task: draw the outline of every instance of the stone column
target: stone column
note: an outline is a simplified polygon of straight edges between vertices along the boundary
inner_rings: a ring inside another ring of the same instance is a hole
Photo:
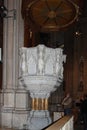
[[[24,38],[24,27],[23,20],[21,16],[21,4],[22,0],[4,0],[4,4],[5,6],[8,10],[7,18],[4,18],[3,35],[3,78],[2,101],[3,101],[2,106],[1,114],[2,118],[2,126],[5,127],[3,126],[11,128],[17,127],[15,128],[19,129],[23,128],[23,123],[24,125],[27,119],[28,107],[28,93],[23,87],[19,85],[18,77],[19,77],[19,56],[19,47],[21,47],[23,46]]]
[[[3,52],[3,69],[4,67],[3,72],[3,89],[8,89],[6,88],[10,89],[15,87],[12,86],[13,82],[12,84],[13,80],[13,66],[12,64],[14,59],[13,56],[13,50],[14,52],[13,47],[14,43],[13,45],[14,39],[14,18],[6,18],[5,17],[4,22],[3,31],[4,29],[3,34],[3,49],[4,47]],[[13,0],[12,1],[8,0],[9,1],[5,1],[5,4],[8,9],[9,10],[10,10],[14,9],[13,4]],[[9,15],[13,15],[13,11],[9,13]]]

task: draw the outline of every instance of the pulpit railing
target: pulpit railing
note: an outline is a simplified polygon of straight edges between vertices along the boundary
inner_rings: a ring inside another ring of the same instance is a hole
[[[73,116],[64,116],[64,117],[58,120],[51,125],[43,129],[44,130],[73,130],[73,125],[74,127],[73,122]]]

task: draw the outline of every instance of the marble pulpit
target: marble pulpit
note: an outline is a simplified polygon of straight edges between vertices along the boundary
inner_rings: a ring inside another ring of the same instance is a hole
[[[63,63],[64,63],[66,59],[66,55],[63,54],[63,49],[59,48],[53,49],[54,48],[49,48],[43,45],[38,45],[38,46],[30,48],[28,48],[24,47],[20,48],[20,77],[19,79],[22,84],[25,88],[27,90],[28,90],[32,99],[32,109],[29,113],[28,118],[26,123],[27,129],[32,130],[40,130],[52,123],[51,118],[48,109],[48,99],[51,93],[57,89],[61,84],[63,80],[63,69],[64,71]]]

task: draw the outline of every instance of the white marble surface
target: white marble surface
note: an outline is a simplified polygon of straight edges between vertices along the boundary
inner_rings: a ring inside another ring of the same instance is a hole
[[[63,53],[63,50],[60,48],[55,49],[49,48],[43,45],[39,45],[36,47],[30,48],[26,48],[24,47],[20,48],[20,72],[21,70],[20,80],[26,89],[30,91],[30,93],[34,93],[35,95],[39,95],[40,93],[40,96],[44,94],[50,94],[50,92],[55,91],[55,86],[59,87],[63,79],[63,62],[65,62],[66,57]]]
[[[63,53],[63,50],[60,48],[55,49],[49,48],[43,45],[38,45],[37,47],[27,48],[24,47],[20,48],[20,76],[19,81],[20,79],[20,84],[22,84],[26,90],[29,90],[30,94],[31,97],[34,98],[39,99],[37,98],[44,99],[48,99],[50,95],[51,92],[55,91],[57,87],[59,87],[63,79],[63,62],[65,62],[66,57]],[[38,110],[30,111],[27,123],[27,129],[32,130],[38,130],[42,129],[47,126],[51,123],[51,119],[48,111],[44,110],[36,111]]]

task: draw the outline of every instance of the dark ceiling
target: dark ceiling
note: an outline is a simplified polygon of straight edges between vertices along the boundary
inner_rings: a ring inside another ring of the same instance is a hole
[[[28,43],[29,41],[29,37],[30,29],[36,31],[38,30],[38,27],[36,27],[35,28],[34,23],[32,20],[32,24],[29,19],[29,15],[30,15],[28,11],[29,11],[29,6],[32,1],[36,1],[37,2],[38,0],[26,0],[22,0],[22,10],[21,10],[23,18],[24,18],[25,22],[25,34],[24,38],[25,36],[24,40],[25,38],[25,43]],[[39,35],[38,37],[36,34],[36,39],[35,39],[37,42],[42,41],[42,43],[47,41],[48,42],[49,40],[50,44],[52,42],[54,42],[55,45],[53,46],[56,46],[56,44],[59,45],[64,42],[64,34],[65,28],[62,30],[56,32],[58,33],[52,33],[50,30],[50,34],[48,33],[41,32],[41,34],[40,31],[40,30],[38,31],[40,34]],[[73,24],[74,24],[78,25],[76,24],[81,20],[79,19],[87,17],[87,0],[66,0],[67,2],[70,1],[72,1],[79,6],[79,16],[76,21],[77,22],[73,22],[75,23],[69,25],[73,26]],[[4,0],[0,0],[0,23],[4,22],[3,21],[3,18],[6,17],[7,13],[6,15],[6,8],[2,8],[2,6],[5,7],[3,1]],[[49,13],[52,15],[49,17],[52,17],[56,14],[53,12]],[[67,6],[64,6],[65,11],[67,11]],[[44,0],[45,1],[48,2],[52,1],[52,0],[48,0]],[[73,17],[74,16],[73,14],[69,17]],[[57,0],[53,0],[53,1],[53,2],[55,1],[57,2],[58,0]],[[40,0],[38,1],[43,1],[43,0]],[[60,0],[60,4],[62,0]],[[74,13],[73,10],[72,13]],[[59,22],[62,23],[62,21]],[[38,41],[37,39],[39,39],[39,41]],[[66,1],[64,0],[63,2]],[[37,7],[39,8],[38,5]],[[37,14],[38,16],[38,11]],[[36,17],[35,14],[34,16]],[[54,4],[55,6],[55,3]],[[40,8],[41,10],[41,7]],[[67,17],[68,19],[68,16]]]
[[[36,23],[34,22],[39,23],[43,21],[40,21],[44,19],[40,19],[39,21],[38,16],[39,18],[38,14],[43,13],[41,12],[40,11],[41,9],[42,12],[41,6],[41,4],[40,2],[44,0],[41,0],[39,0],[39,2],[39,4],[36,4],[38,3],[38,0],[26,0],[22,0],[22,15],[24,19],[26,24],[25,27],[25,42],[26,44],[29,40],[29,32],[28,32],[29,30],[38,32],[40,33],[36,35],[36,39],[35,39],[37,43],[46,43],[46,40],[48,45],[50,41],[50,45],[52,42],[52,46],[54,43],[54,47],[59,46],[64,42],[64,32],[68,29],[72,27],[72,29],[75,24],[76,26],[80,26],[78,25],[80,24],[77,25],[82,17],[87,17],[87,0],[61,0],[57,1],[59,0],[54,0],[53,3],[55,6],[56,4],[55,5],[54,1],[59,2],[61,3],[62,1],[65,2],[65,1],[70,2],[72,1],[73,2],[77,5],[78,5],[79,9],[79,14],[76,20],[72,22],[73,23],[68,25],[70,26],[67,26],[61,29],[57,28],[57,31],[55,32],[49,31],[49,30],[45,32],[46,31],[41,31],[41,28],[38,27],[41,27],[36,25],[38,24],[34,24]],[[45,0],[43,1],[47,3],[46,4],[49,8],[50,4],[50,1],[52,2],[52,0],[46,0]],[[32,1],[34,4],[35,7],[36,5],[34,12],[33,10]],[[64,7],[63,10],[64,8],[66,13],[67,12],[67,8],[64,6],[63,6]],[[53,11],[51,17],[52,15],[52,19],[55,14]],[[73,13],[76,13],[72,11],[73,12],[71,16],[71,17],[74,16]],[[45,23],[49,20],[47,19],[46,19]],[[59,4],[59,7],[61,7],[60,5],[62,4]],[[40,5],[40,10],[39,9],[39,6]],[[36,20],[35,22],[34,20],[35,18]],[[43,6],[44,8],[44,3],[43,5],[42,3]],[[59,21],[55,22],[58,23],[58,22]],[[63,21],[59,22],[62,23],[62,22]],[[32,15],[33,13],[33,17]],[[34,15],[34,19],[33,18]],[[64,20],[63,18],[62,20]],[[37,15],[37,18],[36,16]],[[68,19],[68,16],[67,17]]]
[[[79,9],[80,9],[80,15],[81,15],[81,17],[86,17],[87,16],[87,0],[64,0],[64,1],[72,1],[79,6]],[[32,1],[38,1],[38,0],[22,0],[22,16],[24,17],[29,14],[27,14],[28,12],[27,12],[29,7],[29,5]],[[6,11],[7,8],[5,8],[5,6],[4,6],[4,0],[0,0],[0,19],[1,17],[6,17],[2,15],[3,12]],[[52,1],[52,0],[44,0],[49,2],[49,1]],[[59,0],[59,1],[62,1],[62,0]],[[39,0],[40,2],[41,0]],[[56,2],[56,0],[54,0]],[[4,7],[3,9],[2,7]],[[43,0],[42,0],[43,1]],[[58,1],[58,0],[57,1]],[[39,8],[40,8],[40,7]]]

